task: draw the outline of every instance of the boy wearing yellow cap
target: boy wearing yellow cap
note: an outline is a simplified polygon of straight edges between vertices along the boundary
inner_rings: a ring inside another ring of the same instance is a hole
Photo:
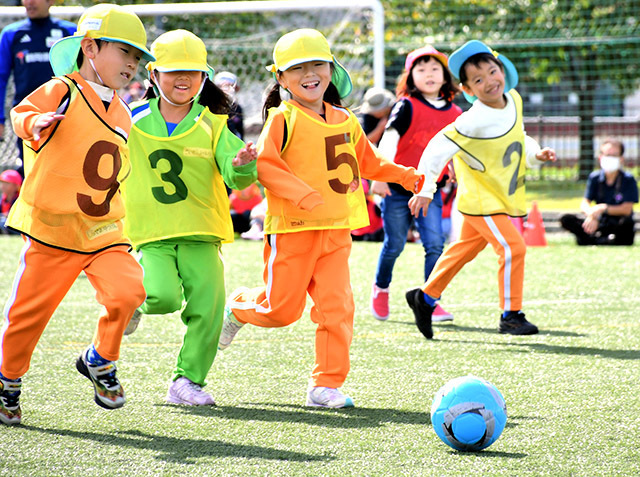
[[[436,180],[444,165],[453,157],[458,185],[459,210],[464,215],[459,239],[450,245],[440,257],[423,287],[410,290],[406,293],[406,299],[413,312],[418,329],[428,340],[433,337],[431,321],[437,301],[448,284],[464,265],[470,261],[490,243],[499,258],[498,283],[502,312],[498,332],[516,335],[529,335],[538,333],[537,326],[529,322],[521,310],[526,246],[522,237],[510,219],[526,215],[524,181],[526,166],[556,160],[554,149],[540,147],[533,138],[526,136],[523,125],[522,99],[515,89],[518,82],[517,70],[505,56],[497,53],[478,40],[471,40],[455,51],[449,58],[449,69],[460,82],[466,98],[473,106],[435,135],[423,151],[418,168],[426,177],[424,188],[408,202],[413,216],[425,215],[436,188]]]
[[[24,140],[26,177],[20,195],[8,217],[7,226],[22,233],[25,240],[11,294],[5,308],[6,323],[3,329],[0,375],[0,422],[17,425],[21,420],[20,404],[21,378],[28,369],[33,351],[51,316],[78,276],[83,270],[96,291],[96,297],[102,308],[93,342],[76,361],[77,370],[93,383],[95,402],[103,408],[114,409],[125,405],[125,393],[116,376],[115,362],[119,357],[122,334],[135,309],[145,300],[141,267],[129,253],[130,245],[123,233],[124,208],[119,189],[120,183],[130,170],[126,141],[131,125],[130,111],[115,92],[132,80],[141,58],[154,59],[146,47],[146,35],[144,27],[136,15],[116,5],[101,4],[87,9],[79,20],[77,33],[54,44],[50,52],[50,58],[56,77],[28,96],[11,111],[14,130]]]
[[[348,73],[333,56],[326,38],[316,30],[300,29],[280,37],[274,48],[274,64],[268,67],[277,81],[264,105],[269,114],[258,144],[258,178],[265,188],[268,209],[265,221],[264,276],[265,286],[251,290],[241,289],[232,293],[219,345],[220,350],[226,348],[245,322],[262,327],[283,327],[297,321],[304,311],[308,292],[314,303],[310,316],[316,326],[315,362],[307,395],[306,405],[335,408],[355,406],[353,400],[339,389],[346,379],[350,366],[349,350],[353,333],[354,302],[350,282],[348,260],[351,248],[350,230],[368,226],[368,213],[360,177],[400,183],[409,190],[418,191],[422,178],[414,169],[395,164],[381,157],[367,139],[355,115],[341,105],[341,100],[351,92],[352,84]],[[293,99],[281,102],[279,87],[289,91]]]
[[[213,397],[202,389],[215,357],[223,318],[225,296],[223,263],[220,257],[221,244],[233,241],[234,234],[225,184],[234,189],[244,189],[257,180],[255,145],[245,143],[230,131],[227,125],[229,103],[226,94],[211,81],[213,70],[207,63],[207,50],[201,39],[187,30],[175,30],[160,35],[150,46],[156,60],[147,65],[152,86],[143,102],[132,104],[133,124],[130,140],[132,171],[124,187],[126,216],[125,230],[139,252],[139,258],[144,270],[144,284],[147,295],[146,301],[135,314],[125,332],[130,335],[136,328],[141,314],[166,314],[180,310],[186,330],[166,399],[168,403],[190,405],[215,405]]]

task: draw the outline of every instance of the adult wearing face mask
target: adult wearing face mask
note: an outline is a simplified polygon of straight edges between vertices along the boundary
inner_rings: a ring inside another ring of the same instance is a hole
[[[580,216],[569,214],[562,216],[560,220],[562,227],[575,235],[578,245],[633,245],[634,235],[633,204],[638,202],[638,190],[635,178],[629,173],[622,169],[623,163],[624,145],[619,140],[607,139],[601,144],[599,160],[601,169],[590,174],[587,183],[585,195],[580,206],[584,216]]]

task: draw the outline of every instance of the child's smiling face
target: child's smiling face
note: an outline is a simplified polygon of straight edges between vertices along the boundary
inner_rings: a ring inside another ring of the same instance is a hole
[[[477,66],[471,63],[464,65],[467,80],[462,86],[463,91],[471,96],[476,96],[480,101],[488,106],[499,109],[506,106],[506,101],[504,97],[505,81],[505,75],[503,70],[498,64],[491,61],[481,61]]]
[[[156,71],[154,74],[158,86],[170,101],[176,104],[181,105],[190,103],[191,99],[198,94],[201,85],[204,80],[204,74],[200,71],[183,71],[161,72]]]
[[[304,106],[316,112],[322,114],[323,110],[323,98],[331,80],[332,71],[330,63],[325,61],[308,61],[291,67],[285,71],[281,72],[278,77],[279,82],[283,88],[287,89],[291,93],[292,98]]]

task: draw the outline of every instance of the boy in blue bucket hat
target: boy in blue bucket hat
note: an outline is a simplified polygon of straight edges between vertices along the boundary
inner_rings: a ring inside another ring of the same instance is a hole
[[[436,303],[445,288],[461,268],[489,244],[499,256],[499,283],[500,305],[503,311],[500,317],[499,332],[517,335],[538,334],[538,328],[527,320],[521,310],[524,274],[525,242],[510,218],[526,216],[524,177],[526,165],[533,166],[556,159],[555,150],[548,148],[541,149],[535,140],[525,134],[523,123],[522,99],[515,89],[518,83],[518,72],[509,60],[480,41],[471,40],[455,51],[449,58],[449,69],[460,82],[465,98],[472,104],[471,108],[434,136],[422,153],[418,170],[425,174],[425,184],[420,192],[409,201],[409,207],[416,218],[421,212],[425,215],[436,188],[436,181],[444,165],[453,157],[458,184],[459,210],[463,216],[459,239],[450,245],[441,256],[423,287],[410,290],[406,293],[406,299],[414,314],[418,328],[427,339],[433,338],[431,318]]]

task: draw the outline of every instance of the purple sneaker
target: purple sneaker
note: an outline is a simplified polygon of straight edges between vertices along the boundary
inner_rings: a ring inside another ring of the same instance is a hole
[[[166,402],[172,404],[180,404],[194,406],[203,406],[207,405],[216,406],[215,402],[212,396],[206,392],[202,390],[202,386],[194,383],[185,377],[180,377],[171,383],[169,387],[168,393],[166,398]]]

